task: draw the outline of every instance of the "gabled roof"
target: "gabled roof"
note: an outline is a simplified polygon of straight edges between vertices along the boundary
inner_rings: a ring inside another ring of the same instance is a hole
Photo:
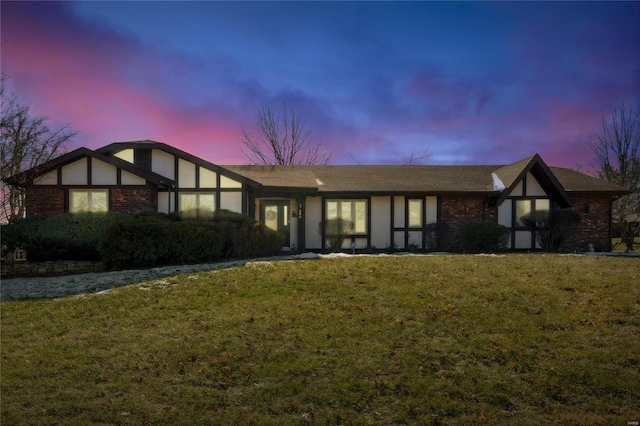
[[[164,186],[169,186],[173,185],[174,181],[158,174],[142,170],[127,162],[116,157],[105,156],[95,151],[82,147],[53,159],[40,165],[5,179],[7,184],[21,186],[27,185],[34,177],[42,175],[57,168],[71,163],[85,157],[91,157],[127,171],[133,174],[143,178],[153,183]]]
[[[498,205],[502,203],[529,172],[533,175],[548,195],[564,208],[572,206],[573,202],[559,181],[537,153],[533,156],[495,170],[494,172],[500,179],[504,183],[505,189],[497,201]]]
[[[225,170],[220,166],[189,153],[174,147],[165,143],[151,140],[142,140],[138,141],[116,142],[96,150],[96,152],[105,155],[110,156],[120,151],[127,149],[158,149],[169,153],[203,167],[220,173]],[[258,186],[260,185],[244,176],[232,172],[225,175],[236,180],[252,186]]]

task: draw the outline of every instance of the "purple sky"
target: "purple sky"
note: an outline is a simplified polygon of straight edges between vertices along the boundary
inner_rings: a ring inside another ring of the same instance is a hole
[[[602,116],[625,103],[628,107],[640,108],[640,2],[153,2],[15,2],[1,1],[1,65],[10,89],[38,115],[49,116],[52,127],[69,124],[79,132],[68,149],[84,146],[94,149],[116,141],[152,139],[170,144],[219,164],[246,164],[241,148],[241,126],[252,128],[259,104],[268,101],[287,101],[332,155],[332,164],[403,164],[412,153],[431,152],[428,164],[505,164],[539,153],[550,166],[590,166],[589,135],[599,130]]]

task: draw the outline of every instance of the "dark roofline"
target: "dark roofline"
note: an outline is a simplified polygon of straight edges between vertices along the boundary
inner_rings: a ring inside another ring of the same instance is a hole
[[[162,150],[206,168],[226,175],[240,182],[256,188],[261,188],[262,184],[227,169],[222,166],[215,164],[189,153],[162,142],[150,140],[143,140],[139,141],[134,141],[118,142],[112,143],[96,150],[99,154],[105,154],[126,149],[144,148],[147,149],[158,149]]]
[[[151,172],[144,171],[125,161],[116,157],[106,156],[87,148],[82,147],[68,153],[62,155],[47,162],[17,174],[6,179],[5,182],[10,185],[19,186],[26,185],[28,180],[49,172],[59,167],[64,166],[84,157],[91,157],[122,169],[156,184],[169,187],[174,186],[174,181],[158,174]]]
[[[528,172],[538,179],[547,193],[550,189],[554,200],[558,202],[560,206],[564,208],[573,206],[573,201],[553,173],[538,154],[535,154],[518,175],[516,179],[512,182],[510,186],[503,191],[501,196],[498,198],[497,203],[499,205],[508,197],[516,186],[521,182]]]

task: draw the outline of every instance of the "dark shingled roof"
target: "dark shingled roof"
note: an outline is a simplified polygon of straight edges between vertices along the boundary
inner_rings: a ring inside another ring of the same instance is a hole
[[[220,166],[233,172],[244,176],[265,187],[292,188],[317,188],[319,192],[366,192],[377,193],[408,192],[439,193],[453,192],[464,193],[494,193],[492,173],[496,173],[508,188],[530,162],[533,156],[510,165],[419,165],[401,166],[379,165],[350,165],[340,166],[322,165],[300,166]],[[567,169],[551,167],[551,171],[567,192],[609,192],[616,193],[625,192],[620,188],[605,181]]]

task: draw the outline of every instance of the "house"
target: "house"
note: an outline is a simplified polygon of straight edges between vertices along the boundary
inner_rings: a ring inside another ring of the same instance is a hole
[[[611,223],[611,202],[627,191],[605,181],[568,169],[547,166],[538,154],[509,165],[393,166],[330,165],[282,166],[217,165],[164,143],[146,140],[111,144],[96,150],[81,148],[10,178],[7,183],[25,188],[27,216],[79,211],[115,211],[132,214],[148,210],[160,212],[188,211],[205,216],[216,210],[225,209],[249,215],[286,235],[285,248],[300,251],[325,249],[327,242],[318,225],[324,220],[338,217],[349,220],[355,225],[344,247],[355,245],[357,249],[424,248],[429,223],[441,223],[456,226],[469,222],[492,221],[510,228],[509,249],[523,251],[536,250],[534,234],[520,221],[523,215],[534,210],[571,209],[581,214],[581,223],[562,249],[569,251],[586,251],[589,243],[601,251],[610,249]]]

